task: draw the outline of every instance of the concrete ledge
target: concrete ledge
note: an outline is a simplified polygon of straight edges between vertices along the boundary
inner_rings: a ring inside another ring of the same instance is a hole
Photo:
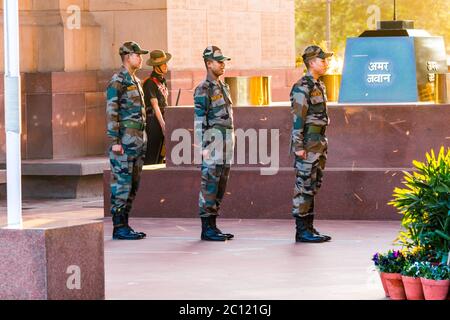
[[[22,180],[23,190],[23,195],[24,199],[72,199],[96,197],[102,196],[103,192],[103,174],[94,174],[96,175],[78,176],[24,176]]]
[[[22,161],[22,175],[23,195],[24,199],[69,199],[101,196],[103,193],[103,171],[110,168],[109,160],[105,157],[88,157],[83,158],[60,160],[49,160],[45,159],[35,160],[28,160]],[[0,199],[6,198],[6,190],[5,185],[2,185],[2,170],[0,170]]]
[[[42,220],[36,220],[36,227],[27,222],[25,229],[12,229],[0,228],[0,299],[17,300],[73,300],[101,300],[105,298],[104,251],[103,222],[76,223],[71,225],[66,222],[60,225],[42,225]]]
[[[394,188],[401,186],[402,168],[361,168],[357,169],[347,168],[328,168],[325,174],[324,184],[317,197],[316,209],[317,219],[344,220],[399,220],[400,216],[395,209],[386,204],[391,200]],[[290,168],[280,170],[276,176],[261,176],[259,169],[247,168],[232,168],[230,179],[227,190],[221,210],[221,216],[228,218],[247,219],[251,218],[262,219],[290,219],[291,206],[295,180],[294,170]],[[198,199],[200,184],[200,169],[194,168],[165,168],[167,169],[143,170],[139,191],[135,201],[131,215],[135,217],[178,218],[192,218],[198,216]],[[104,176],[104,206],[105,216],[110,216],[110,171],[106,170]]]
[[[85,176],[89,175],[102,174],[104,170],[109,169],[109,160],[105,157],[90,157],[88,158],[84,158],[61,160],[48,160],[44,159],[40,160],[26,160],[22,162],[22,174],[25,176]]]

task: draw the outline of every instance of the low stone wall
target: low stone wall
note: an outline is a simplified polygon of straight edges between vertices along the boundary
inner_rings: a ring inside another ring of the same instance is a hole
[[[449,146],[448,124],[450,120],[450,105],[415,105],[329,105],[331,124],[327,133],[329,141],[329,151],[323,186],[317,197],[316,210],[318,219],[391,220],[401,219],[395,210],[386,204],[391,200],[394,188],[400,186],[404,171],[412,170],[412,160],[424,160],[426,152],[432,149],[438,150],[442,145]],[[288,153],[292,116],[287,105],[279,107],[235,107],[234,112],[236,129],[279,130],[279,148],[271,152],[278,152],[279,168],[277,174],[268,176],[261,174],[262,164],[233,164],[229,183],[221,211],[222,216],[226,218],[290,218],[294,181],[293,159]],[[200,185],[200,168],[194,163],[174,165],[171,152],[180,141],[171,141],[172,132],[183,127],[193,137],[193,107],[169,108],[167,112],[167,169],[144,170],[141,183],[132,214],[139,217],[149,217],[194,218],[198,216],[198,196]],[[109,216],[109,171],[106,171],[104,182],[105,215]],[[249,146],[247,141],[245,153],[248,162],[249,156]],[[259,149],[256,143],[257,154]]]

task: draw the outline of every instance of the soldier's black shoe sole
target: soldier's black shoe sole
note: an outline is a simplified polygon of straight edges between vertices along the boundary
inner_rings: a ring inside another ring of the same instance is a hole
[[[229,240],[229,239],[223,236],[224,237],[211,237],[203,236],[202,234],[201,239],[203,241],[208,241],[223,242]]]
[[[133,230],[132,231],[132,232],[142,237],[142,238],[146,238],[147,236],[147,234],[143,232],[137,232]]]
[[[145,234],[143,235],[139,233],[132,231],[129,229],[125,227],[115,230],[114,231],[112,237],[113,240],[141,240],[145,238],[146,236]]]
[[[332,237],[323,235],[321,235],[324,239],[325,242],[331,241],[332,239]]]
[[[322,234],[318,231],[315,229],[314,228],[311,232],[312,234],[316,236],[321,237],[326,241],[330,241],[331,239],[331,237],[324,234]]]
[[[233,239],[234,237],[234,235],[229,233],[224,233],[219,229],[216,227],[212,227],[215,232],[220,235],[224,236],[229,240]]]
[[[201,236],[201,240],[208,241],[217,241],[217,242],[221,241],[221,242],[229,240],[229,238],[223,234],[221,232],[218,228],[207,225],[206,227],[202,226]]]
[[[316,235],[314,236],[322,237],[324,240],[324,242],[327,242],[332,240],[332,237],[328,236],[329,235],[324,235],[317,232],[316,232],[312,234]]]
[[[296,243],[316,243],[314,244],[320,243],[324,243],[327,241],[323,240],[296,240]]]
[[[322,243],[327,242],[322,238],[316,239],[312,239],[300,238],[296,237],[295,239],[296,243]]]
[[[127,241],[125,240],[131,241],[142,240],[146,238],[142,236],[125,237],[121,236],[113,236],[112,239],[115,240],[123,240]]]
[[[232,234],[227,233],[217,232],[218,234],[223,236],[227,238],[228,240],[232,240],[234,237],[234,235]]]

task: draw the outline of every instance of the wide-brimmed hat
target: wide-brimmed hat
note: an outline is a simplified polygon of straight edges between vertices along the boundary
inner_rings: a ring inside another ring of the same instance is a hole
[[[150,52],[150,59],[147,60],[146,64],[150,66],[157,66],[162,65],[168,62],[172,57],[173,56],[169,53],[162,50],[152,50],[154,51]]]

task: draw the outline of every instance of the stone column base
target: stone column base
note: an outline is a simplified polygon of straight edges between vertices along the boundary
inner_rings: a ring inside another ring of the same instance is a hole
[[[0,300],[103,300],[105,296],[104,253],[103,222],[96,222],[75,224],[66,222],[59,225],[50,225],[42,220],[36,220],[31,223],[27,221],[25,229],[12,229],[0,228]]]

